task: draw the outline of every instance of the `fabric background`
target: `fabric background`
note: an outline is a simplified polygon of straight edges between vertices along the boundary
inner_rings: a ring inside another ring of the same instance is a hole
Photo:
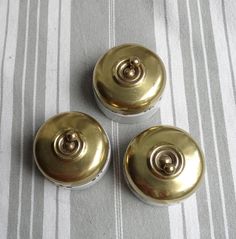
[[[115,238],[119,239],[186,238],[236,238],[236,231],[236,81],[235,77],[236,67],[236,1],[232,0],[156,0],[98,0],[0,0],[0,139],[0,238],[27,238],[72,239]],[[166,207],[153,207],[146,205],[134,197],[125,184],[121,169],[121,161],[128,142],[138,133],[147,128],[157,124],[175,125],[188,131],[199,143],[205,153],[207,168],[204,182],[198,192],[182,204]],[[112,142],[112,164],[104,178],[91,188],[83,191],[71,191],[58,188],[43,178],[33,163],[32,148],[33,137],[39,126],[47,119],[57,113],[70,110],[88,113],[97,119],[107,131]],[[123,125],[109,120],[97,109],[91,87],[92,72],[97,59],[110,48],[123,43],[139,43],[156,52],[164,61],[167,72],[167,85],[160,109],[150,120],[136,125]]]

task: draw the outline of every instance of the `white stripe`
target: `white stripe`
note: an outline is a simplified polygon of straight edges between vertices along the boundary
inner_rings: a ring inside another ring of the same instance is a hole
[[[198,211],[196,199],[196,194],[193,194],[192,196],[184,201],[185,222],[186,228],[186,237],[190,239],[195,239],[200,238],[200,232],[198,215]]]
[[[1,138],[1,142],[4,142],[4,147],[0,149],[0,186],[1,190],[0,197],[0,234],[2,238],[7,238],[8,219],[9,199],[9,186],[10,176],[11,154],[11,144],[12,128],[13,106],[13,85],[15,64],[16,50],[18,23],[19,1],[10,2],[9,14],[8,27],[8,32],[6,40],[6,47],[4,60],[3,73],[4,71],[3,79],[1,79],[3,83],[3,93],[2,111]]]
[[[17,216],[18,214],[17,227],[17,238],[20,238],[20,234],[21,214],[21,210],[22,202],[21,204],[22,194],[22,185],[23,169],[24,145],[24,121],[25,101],[25,83],[26,79],[27,59],[28,46],[29,24],[29,14],[30,4],[30,0],[28,0],[27,3],[26,20],[25,39],[23,66],[22,84],[21,93],[22,91],[21,104],[21,127],[20,154],[20,163],[19,182],[19,191],[18,200],[19,202],[18,207],[18,211]]]
[[[181,204],[175,204],[177,205],[172,205],[168,207],[169,216],[170,226],[170,234],[171,238],[176,239],[176,238],[180,239],[184,238],[183,231],[183,216],[182,211]],[[179,229],[178,227],[179,225]],[[178,220],[179,219],[181,220]]]
[[[57,96],[57,70],[58,48],[58,28],[59,0],[49,0],[48,9],[48,27],[47,44],[46,77],[46,93],[45,98],[46,96],[45,107],[45,118],[47,119],[52,116],[56,114]],[[51,239],[55,238],[56,232],[56,186],[51,183],[45,179],[44,184],[44,200],[43,223],[43,238]]]
[[[206,55],[205,42],[203,37],[202,26],[202,20],[200,16],[201,36],[202,44],[204,43],[203,47],[204,57],[205,66],[206,70],[207,86],[208,93],[210,105],[210,114],[213,127],[212,126],[213,133],[214,149],[216,157],[216,162],[219,181],[221,199],[222,199],[223,216],[225,231],[226,235],[225,233],[226,238],[228,238],[228,227],[226,214],[223,187],[222,177],[221,175],[219,159],[219,155],[216,142],[215,124],[214,119],[212,107],[211,95],[210,93],[209,78],[209,74],[208,69],[206,64],[207,62]],[[193,51],[192,24],[190,14],[189,1],[187,1],[188,14],[190,35],[191,56],[192,57],[194,73],[194,86],[196,94],[197,104],[197,109],[200,127],[200,137],[203,147],[204,143],[202,128],[202,123],[200,113],[199,102],[198,83],[197,85],[196,68],[195,57]],[[199,11],[200,9],[198,5]]]
[[[61,11],[60,34],[60,45],[59,68],[59,111],[62,112],[68,111],[70,108],[70,29],[71,24],[70,20],[71,16],[71,1],[65,0],[61,0]],[[70,190],[66,190],[62,188],[59,188],[58,195],[58,239],[70,238]]]
[[[165,39],[167,29],[165,29],[165,25],[164,6],[160,7],[160,5],[154,0],[154,17],[155,29],[156,49],[157,53],[162,59],[165,63],[166,68],[167,80],[165,91],[165,93],[162,98],[161,105],[165,107],[160,107],[162,124],[173,125],[173,117],[170,86],[169,80],[170,78],[168,68],[168,62],[167,47]],[[183,226],[183,218],[181,206],[182,205],[178,204],[168,207],[170,227],[170,233],[172,239],[178,238],[179,239],[184,239]]]
[[[36,130],[35,122],[36,120],[36,93],[37,83],[38,65],[38,58],[39,34],[40,6],[41,0],[38,0],[37,5],[37,10],[36,29],[36,35],[35,52],[35,56],[34,73],[34,77],[33,100],[33,134],[35,134]],[[30,224],[29,233],[30,233],[29,237],[32,238],[33,238],[33,223],[34,205],[34,200],[35,182],[35,165],[33,162],[32,167],[32,176],[31,195],[31,200],[30,219]]]
[[[221,2],[219,0],[213,1],[210,0],[210,8],[212,20],[212,24],[215,43],[218,66],[222,101],[224,112],[224,118],[226,129],[226,135],[221,136],[224,138],[227,138],[230,157],[230,166],[232,171],[235,191],[236,194],[236,147],[235,148],[236,142],[236,125],[235,121],[236,117],[236,110],[233,93],[231,76],[229,62],[229,57],[226,50],[226,46],[227,48],[225,35],[221,33],[225,31],[224,30],[222,12],[219,11],[219,6],[221,6]]]

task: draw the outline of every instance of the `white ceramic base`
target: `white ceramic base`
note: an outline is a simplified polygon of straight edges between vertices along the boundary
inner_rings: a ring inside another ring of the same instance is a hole
[[[156,113],[159,107],[160,100],[157,102],[155,106],[154,106],[150,109],[144,112],[136,114],[129,115],[125,115],[117,113],[114,112],[108,109],[102,104],[98,98],[94,92],[94,94],[95,98],[98,106],[101,111],[109,118],[114,121],[124,124],[141,123],[148,119]]]

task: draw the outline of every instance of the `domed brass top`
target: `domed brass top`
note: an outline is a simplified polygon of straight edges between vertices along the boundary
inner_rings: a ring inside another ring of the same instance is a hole
[[[157,126],[148,129],[137,136],[130,143],[125,154],[124,161],[124,172],[126,180],[132,191],[140,198],[144,201],[150,204],[167,204],[179,202],[192,194],[197,189],[204,174],[204,157],[201,150],[189,134],[178,128],[167,126]]]
[[[91,117],[83,113],[74,112],[65,113],[59,114],[51,118],[41,126],[36,135],[34,143],[34,154],[36,163],[43,175],[50,180],[59,185],[70,187],[82,186],[94,180],[101,172],[109,160],[109,141],[105,132],[98,122]]]
[[[145,111],[153,107],[160,98],[164,89],[166,80],[165,77],[165,68],[160,58],[154,53],[148,49],[142,46],[134,44],[126,44],[110,49],[97,63],[94,70],[93,81],[93,86],[94,92],[99,101],[108,109],[114,112],[124,114],[137,114]]]

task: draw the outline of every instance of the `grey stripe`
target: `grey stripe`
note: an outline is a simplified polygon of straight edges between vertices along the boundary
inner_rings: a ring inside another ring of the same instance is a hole
[[[185,82],[187,107],[188,111],[189,127],[191,135],[200,142],[200,126],[198,117],[197,112],[197,105],[195,92],[194,88],[193,77],[193,67],[191,57],[191,53],[189,42],[189,24],[186,18],[187,14],[187,9],[185,1],[180,0],[178,4],[179,14],[179,19],[181,28],[180,31],[180,38],[184,71],[184,80]],[[206,197],[206,189],[204,183],[197,194],[197,197],[199,213],[200,229],[201,237],[208,236],[208,239],[210,234],[209,228],[210,229],[208,217],[209,212],[208,211]],[[213,160],[207,160],[215,158],[212,142],[213,137],[211,132],[209,132],[209,128],[212,126],[208,126],[208,128],[204,127],[203,132],[205,142],[207,165],[209,175],[217,175],[217,170],[215,162],[211,163]],[[220,232],[224,231],[223,222],[223,216],[221,205],[221,199],[219,193],[210,187],[211,196],[213,200],[211,202],[212,204],[213,218],[219,218],[217,229],[220,231],[215,231],[215,235]],[[203,125],[208,124],[210,119],[204,119]],[[210,186],[212,184],[212,180],[214,180],[214,177],[209,177]],[[219,186],[218,177],[215,183],[217,189]],[[197,80],[202,82],[205,78],[201,78]],[[202,69],[197,68],[198,71]],[[209,105],[208,109],[207,114],[209,111]]]
[[[19,18],[17,39],[16,58],[14,77],[13,90],[14,94],[13,95],[13,109],[14,115],[13,113],[12,128],[12,150],[11,163],[10,180],[9,187],[10,185],[9,192],[9,203],[8,226],[8,238],[17,238],[17,218],[18,220],[17,214],[18,210],[19,180],[19,173],[20,163],[19,156],[21,152],[20,146],[21,140],[21,103],[20,99],[22,98],[21,86],[22,80],[23,66],[24,52],[24,48],[26,25],[26,9],[27,3],[21,1],[19,8]]]
[[[227,217],[228,221],[229,233],[230,238],[235,238],[236,228],[235,215],[236,213],[235,192],[233,184],[232,171],[231,167],[229,165],[230,159],[228,145],[228,141],[226,135],[226,129],[224,117],[224,113],[221,95],[218,65],[214,40],[210,10],[209,5],[209,1],[201,1],[202,16],[204,23],[203,28],[205,36],[205,40],[207,48],[207,60],[209,71],[210,83],[214,117],[217,119],[215,126],[216,129],[217,147],[219,151],[220,165],[221,170],[224,189],[225,200]],[[219,223],[216,219],[215,227],[219,227]],[[215,181],[211,184],[214,185]],[[214,199],[216,197],[211,197]],[[220,122],[220,124],[217,123]]]
[[[37,83],[36,98],[36,115],[35,120],[36,118],[35,126],[36,124],[36,129],[44,122],[45,118],[45,97],[46,65],[47,43],[47,33],[48,11],[48,1],[41,1],[40,6],[40,11],[39,34],[39,40],[38,63]],[[43,207],[44,201],[44,178],[36,168],[35,173],[35,183],[34,200],[33,229],[32,238],[42,238],[43,232],[43,211],[44,205]]]
[[[195,57],[196,74],[198,85],[198,89],[194,89],[196,90],[205,89],[204,93],[202,90],[197,93],[200,95],[199,100],[200,108],[200,112],[202,120],[202,128],[203,132],[205,152],[209,150],[208,146],[209,146],[207,139],[206,128],[211,129],[212,126],[209,123],[210,122],[208,118],[210,110],[209,107],[209,100],[206,96],[207,92],[206,78],[206,74],[204,66],[202,46],[200,47],[195,39],[199,39],[198,41],[200,42],[200,30],[199,19],[197,13],[197,7],[196,2],[191,4],[190,5],[190,16],[192,20],[193,38],[193,49]],[[204,183],[202,188],[198,191],[197,196],[198,212],[199,216],[200,230],[200,234],[201,238],[211,238],[210,226],[210,222],[209,224],[210,219],[209,210],[206,197],[206,184]],[[198,121],[199,138],[198,139],[200,143],[200,124]],[[207,103],[207,107],[208,107],[207,111],[204,111],[204,102]],[[190,133],[195,126],[189,122],[190,126]],[[213,138],[211,131],[211,143]],[[207,169],[209,174],[209,163]],[[209,125],[204,125],[204,123],[208,123]],[[194,9],[191,7],[195,5]],[[211,145],[212,150],[214,147]],[[188,36],[190,33],[188,30]],[[216,170],[216,163],[215,165],[214,164]],[[189,102],[189,99],[186,100]],[[203,86],[204,84],[204,88],[202,88]],[[192,106],[190,106],[190,104],[188,108]],[[205,201],[205,203],[201,202]]]
[[[170,238],[168,211],[167,207],[161,207],[157,210],[145,204],[139,200],[130,192],[125,183],[122,176],[122,196],[123,218],[123,230],[124,238]],[[153,1],[140,1],[130,0],[128,6],[122,1],[118,0],[116,3],[116,13],[115,11],[116,19],[116,45],[129,42],[135,42],[143,45],[155,51],[154,17]],[[160,112],[158,111],[152,118],[147,121],[140,124],[127,125],[121,124],[119,126],[119,130],[120,160],[122,161],[124,153],[129,142],[132,138],[143,130],[149,127],[160,123]]]
[[[0,87],[0,134],[1,136],[1,131],[2,117],[3,101],[3,83],[4,79],[3,78],[3,74],[5,62],[6,43],[8,32],[9,16],[9,7],[10,3],[8,2],[11,0],[8,0],[7,3],[7,8],[6,19],[5,32],[4,41],[3,50],[1,66]],[[2,143],[0,140],[0,150],[2,147]]]
[[[235,81],[235,77],[233,69],[232,57],[231,54],[229,41],[228,30],[226,18],[226,15],[225,4],[224,0],[221,0],[222,6],[222,10],[223,20],[225,37],[226,37],[227,50],[229,61],[230,70],[232,83],[233,92],[235,103],[236,105],[236,90]]]
[[[202,46],[199,46],[197,41],[193,41],[194,53],[196,61],[196,69],[198,81],[198,89],[200,96],[200,106],[202,122],[204,142],[206,152],[208,175],[218,175],[215,161],[213,160],[216,156],[214,150],[212,126],[213,127],[211,118],[209,116],[210,109],[209,102],[209,97],[206,90],[204,91],[199,89],[207,89],[206,80],[206,75],[203,58]],[[225,126],[223,117],[223,108],[219,107],[220,104],[222,106],[221,98],[219,98],[220,93],[218,73],[212,77],[212,73],[214,74],[218,72],[216,59],[212,55],[208,60],[208,64],[214,62],[213,66],[214,68],[210,69],[210,82],[214,81],[214,86],[211,84],[212,94],[214,91],[214,95],[212,95],[214,115],[222,123],[224,130],[222,130],[217,127],[217,145],[219,149],[220,157],[220,161],[229,158],[229,154],[227,145],[220,143],[222,136],[225,132]],[[218,177],[209,177],[210,190],[214,225],[215,232],[215,236],[221,238],[224,234],[222,204],[221,198],[219,192],[217,192],[217,188],[219,188],[219,181]],[[189,79],[193,79],[193,75],[187,75],[187,72],[190,68],[188,64],[191,60],[190,56],[189,41],[189,36],[184,35],[184,33],[189,31],[186,19],[183,18],[187,14],[184,10],[186,7],[184,1],[181,1],[181,7],[179,7],[181,24],[184,28],[181,32],[181,43],[185,69],[185,83],[187,87],[191,87],[191,83]],[[228,200],[233,200],[229,196],[232,192],[233,187],[232,182],[232,173],[228,174],[229,170],[225,171],[224,167],[221,162],[221,172],[224,172],[223,177],[223,181],[227,182],[228,187],[224,187],[225,195],[228,195],[226,199],[226,207],[229,202]],[[192,16],[194,40],[200,35],[199,21],[197,20],[197,7],[195,2],[190,7]],[[194,93],[191,96],[189,88],[186,92],[189,112],[193,116],[194,112],[191,113],[196,107],[196,99],[193,100]],[[202,228],[201,233],[204,231],[206,233],[208,228],[204,226],[208,218],[204,218],[205,213],[205,209],[200,206],[199,209],[200,220],[202,220],[201,225]],[[211,26],[207,26],[211,22],[209,18],[205,22],[204,28],[205,32],[206,40],[209,41],[209,35],[212,30]],[[205,194],[205,190],[203,187],[197,195],[198,201],[204,202]],[[190,131],[193,134],[191,129],[194,129],[196,123],[199,127],[199,122],[197,122],[194,119],[189,121],[191,122]],[[213,40],[210,45],[208,44],[208,53],[214,54],[211,47],[215,46]],[[206,7],[201,8],[205,11]],[[214,100],[214,96],[218,96]],[[219,130],[221,134],[221,138],[219,134]],[[229,212],[227,209],[227,215]],[[234,207],[232,208],[234,212]]]
[[[104,0],[100,1],[79,1],[73,0],[71,8],[71,44],[70,87],[70,106],[71,110],[78,110],[89,114],[94,117],[100,122],[107,132],[110,137],[111,133],[111,123],[98,109],[95,102],[92,91],[92,72],[97,59],[108,49],[109,43],[109,39],[108,30],[109,26],[108,17],[108,1]],[[96,185],[81,192],[75,191],[71,191],[71,238],[114,238],[115,227],[114,216],[114,199],[113,176],[111,167],[105,176]],[[95,13],[102,13],[104,14],[94,14]],[[103,215],[105,211],[106,216]]]
[[[21,217],[20,226],[20,234],[21,238],[28,238],[29,236],[30,215],[31,205],[31,195],[32,181],[28,179],[31,177],[32,169],[32,160],[33,156],[32,152],[33,144],[33,97],[34,81],[31,79],[34,79],[35,54],[36,34],[36,28],[35,28],[37,17],[37,1],[35,0],[31,0],[30,3],[29,15],[28,44],[27,53],[26,69],[26,73],[24,99],[25,106],[24,110],[23,143],[23,166],[22,179],[21,212],[20,219]]]

